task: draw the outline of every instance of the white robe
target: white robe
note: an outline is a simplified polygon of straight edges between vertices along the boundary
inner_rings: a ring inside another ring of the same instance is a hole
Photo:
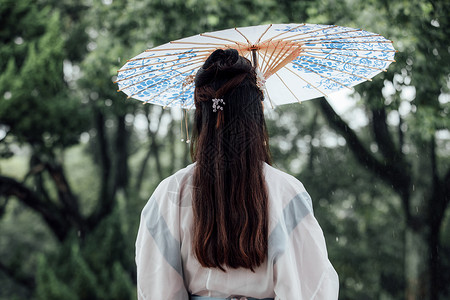
[[[243,296],[258,298],[270,298],[289,300],[319,299],[333,300],[338,298],[339,285],[338,276],[328,258],[323,232],[313,214],[311,199],[300,181],[292,176],[264,163],[264,173],[269,195],[269,231],[268,260],[253,272],[246,269],[227,269],[227,273],[220,270],[202,267],[195,258],[191,245],[192,238],[190,230],[193,218],[191,203],[192,199],[192,176],[196,163],[192,163],[161,182],[142,211],[141,221],[136,242],[136,254],[138,299],[154,300],[159,299],[188,300],[190,294],[202,296],[217,297]]]

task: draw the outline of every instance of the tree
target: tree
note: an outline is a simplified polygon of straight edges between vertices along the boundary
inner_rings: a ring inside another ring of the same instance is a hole
[[[324,99],[319,101],[321,110],[333,129],[345,138],[349,147],[359,162],[392,187],[402,201],[402,209],[405,217],[406,251],[405,261],[406,299],[437,299],[443,283],[440,276],[442,269],[441,257],[446,255],[442,252],[440,233],[450,198],[450,169],[448,163],[448,152],[438,150],[447,141],[438,139],[438,131],[448,131],[449,125],[448,104],[439,99],[448,93],[448,69],[443,66],[450,58],[447,50],[448,38],[447,16],[450,6],[445,2],[436,1],[422,2],[398,2],[372,1],[361,5],[365,11],[376,11],[396,26],[391,28],[401,28],[401,32],[392,29],[392,37],[402,43],[396,64],[384,78],[384,82],[378,80],[357,89],[366,107],[373,139],[369,143],[378,150],[372,153],[369,148]],[[396,89],[389,96],[381,92],[388,86],[392,86]],[[406,105],[412,108],[408,115],[401,110]],[[394,124],[390,124],[388,119],[394,115],[398,121]],[[415,91],[412,97],[407,95],[406,91],[411,88]],[[336,18],[340,16],[332,11],[326,12]],[[406,30],[412,36],[401,36]],[[348,5],[355,4],[349,1]],[[423,43],[426,38],[429,42]]]

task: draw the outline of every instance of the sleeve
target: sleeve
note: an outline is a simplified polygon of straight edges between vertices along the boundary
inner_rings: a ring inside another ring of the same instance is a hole
[[[276,250],[274,254],[273,264],[274,272],[274,291],[276,296],[276,300],[296,299],[301,300],[307,299],[326,300],[333,300],[338,299],[339,287],[339,280],[336,272],[328,258],[327,250],[323,233],[318,223],[313,214],[312,208],[311,199],[306,191],[301,191],[294,197],[284,209],[280,220],[277,226],[270,236],[269,242],[276,243]]]
[[[154,300],[159,299],[188,300],[189,297],[185,287],[183,277],[182,262],[180,250],[178,209],[172,205],[175,205],[164,196],[160,197],[158,195],[166,193],[158,193],[159,186],[147,203],[142,212],[136,243],[137,287],[138,300]]]

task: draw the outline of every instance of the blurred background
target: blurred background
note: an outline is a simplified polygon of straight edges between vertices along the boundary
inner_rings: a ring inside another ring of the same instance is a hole
[[[450,2],[425,0],[319,0],[301,1],[279,0],[0,0],[0,299],[115,299],[119,300],[136,299],[135,284],[134,245],[141,210],[156,186],[162,179],[190,163],[188,144],[181,142],[180,119],[182,112],[140,103],[116,92],[116,71],[130,58],[150,47],[206,31],[271,23],[313,23],[343,25],[378,33],[393,41],[398,53],[388,71],[357,87],[354,93],[343,93],[330,98],[331,105],[323,98],[266,110],[274,166],[297,177],[311,194],[316,216],[324,231],[330,258],[340,277],[340,299],[450,299],[450,120],[450,56]]]

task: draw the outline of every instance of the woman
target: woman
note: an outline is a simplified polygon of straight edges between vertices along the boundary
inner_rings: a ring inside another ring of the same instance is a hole
[[[328,259],[324,237],[320,227],[313,215],[311,199],[301,183],[294,177],[271,167],[267,133],[264,118],[262,84],[250,62],[239,55],[237,50],[215,50],[197,73],[195,80],[195,128],[191,153],[194,162],[161,182],[143,210],[136,245],[138,299],[279,299],[288,300],[317,299],[332,300],[338,297],[338,276]]]

